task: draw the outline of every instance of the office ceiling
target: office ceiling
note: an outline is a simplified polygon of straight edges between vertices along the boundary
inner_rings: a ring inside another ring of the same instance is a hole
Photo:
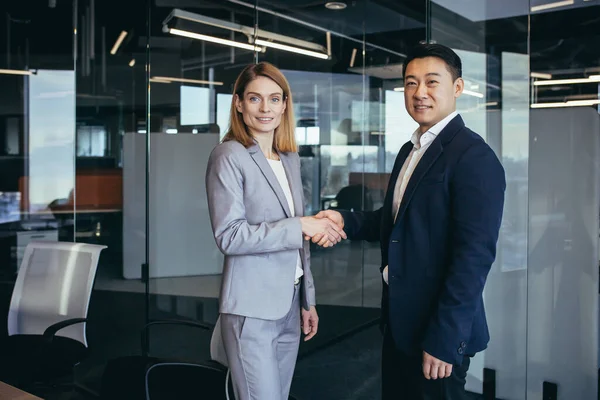
[[[359,40],[365,37],[368,42],[402,53],[416,41],[425,39],[425,0],[363,0],[347,1],[348,8],[338,11],[326,9],[322,0],[260,0],[260,6]],[[464,48],[476,51],[486,51],[485,48],[467,48],[477,42],[476,47],[486,46],[509,45],[527,52],[527,0],[435,0],[431,12],[433,37],[444,37],[444,33],[458,37],[465,31]],[[555,9],[563,12],[545,12],[531,15],[531,45],[532,63],[536,63],[536,57],[556,65],[559,58],[568,63],[589,64],[597,63],[598,23],[600,16],[600,0],[573,0],[575,4]],[[49,8],[46,1],[32,0],[0,3],[0,15],[10,14],[13,42],[19,37],[29,37],[30,54],[69,54],[72,46],[72,0],[56,0],[57,8]],[[152,35],[159,50],[179,52],[190,42],[182,39],[168,40],[161,31],[161,22],[174,7],[227,20],[233,17],[236,22],[250,26],[254,25],[254,10],[239,3],[251,4],[252,0],[155,0],[156,7],[152,10]],[[144,45],[146,34],[144,0],[130,0],[124,10],[122,0],[96,0],[96,26],[105,26],[108,45],[112,44],[122,29],[131,32],[123,47],[133,50]],[[260,11],[258,15],[260,28],[325,45],[325,36],[323,32]],[[218,29],[202,26],[203,33],[217,33]],[[0,43],[6,43],[6,32],[3,28],[0,32]],[[85,8],[87,0],[79,0],[80,14]],[[563,48],[574,39],[577,44],[571,48]],[[531,0],[540,3],[548,3],[552,0]],[[476,32],[481,38],[471,37]],[[14,43],[13,52],[20,43]],[[396,58],[388,61],[395,64]]]
[[[488,0],[431,0],[436,4],[456,14],[461,15],[474,22],[523,16],[527,15],[530,11],[531,6],[532,14],[547,13],[563,11],[584,7],[588,7],[600,4],[599,0],[571,0],[571,4],[556,0],[504,0],[500,1]],[[536,7],[543,7],[538,12]],[[555,7],[551,6],[558,5]]]
[[[600,67],[600,52],[597,44],[600,39],[600,0],[574,0],[573,5],[527,15],[529,0],[433,0],[430,26],[433,39],[457,48],[490,54],[512,52],[530,55],[531,70],[569,76],[580,76],[590,69]],[[273,13],[258,12],[258,24],[262,29],[325,45],[324,31],[272,15],[279,13],[343,35],[332,35],[332,60],[324,61],[277,51],[268,51],[263,58],[279,64],[284,68],[347,73],[353,49],[357,49],[356,67],[362,66],[361,41],[366,40],[366,65],[373,71],[388,71],[387,66],[398,69],[408,48],[425,37],[426,2],[422,0],[347,0],[348,8],[337,11],[326,9],[322,0],[260,0],[259,6],[273,11]],[[216,64],[234,75],[241,65],[252,61],[252,54],[236,50],[234,64],[228,47],[175,37],[161,32],[162,22],[172,9],[177,8],[250,26],[254,24],[255,10],[243,5],[253,2],[248,0],[155,0],[151,15],[151,40],[153,68],[173,69],[179,74],[184,67],[193,74],[193,68]],[[45,68],[73,68],[72,0],[57,0],[56,8],[49,8],[45,0],[0,1],[0,18],[11,15],[11,63],[25,62],[28,56],[30,66],[41,65]],[[130,0],[125,3],[119,0],[95,0],[95,23],[98,35],[102,26],[106,31],[107,52],[123,29],[129,32],[117,56],[107,56],[108,66],[125,65],[132,56],[145,60],[145,47],[147,34],[145,0]],[[0,68],[6,65],[6,29],[0,29]],[[227,32],[218,28],[200,25],[192,27],[201,33],[226,36]],[[90,0],[78,0],[79,15],[87,9]],[[101,51],[98,37],[94,53],[99,57]],[[541,4],[552,0],[531,0]],[[121,79],[128,78],[121,69]]]

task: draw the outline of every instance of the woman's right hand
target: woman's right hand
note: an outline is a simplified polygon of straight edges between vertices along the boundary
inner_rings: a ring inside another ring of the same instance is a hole
[[[302,227],[302,231],[305,236],[311,238],[319,234],[323,235],[327,238],[327,242],[322,247],[327,247],[332,246],[347,238],[343,228],[327,218],[301,217],[300,219]]]

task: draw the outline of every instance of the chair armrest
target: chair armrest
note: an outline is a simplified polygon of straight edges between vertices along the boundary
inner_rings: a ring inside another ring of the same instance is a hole
[[[181,325],[190,327],[199,328],[205,330],[210,331],[215,328],[213,324],[212,324],[187,320],[157,320],[149,322],[145,325],[141,332],[141,340],[142,352],[144,356],[148,356],[149,351],[148,334],[148,328],[155,325]]]
[[[51,343],[53,339],[58,331],[64,328],[75,324],[87,322],[87,318],[74,318],[72,319],[64,320],[56,323],[50,326],[44,331],[43,336],[44,340]]]

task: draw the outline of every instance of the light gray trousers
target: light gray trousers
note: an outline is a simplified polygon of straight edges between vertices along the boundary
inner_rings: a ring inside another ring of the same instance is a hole
[[[265,320],[230,314],[220,314],[221,334],[228,364],[231,374],[236,400],[287,400],[289,394],[297,357],[301,332],[300,301],[301,284],[295,286],[292,303],[289,311],[284,317],[278,320]]]

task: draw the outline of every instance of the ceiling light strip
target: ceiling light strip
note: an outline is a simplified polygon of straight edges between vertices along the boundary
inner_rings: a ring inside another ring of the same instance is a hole
[[[121,45],[123,41],[127,35],[128,34],[127,31],[122,31],[117,39],[110,52],[111,55],[115,55]]]
[[[479,98],[483,98],[484,96],[484,94],[483,93],[467,90],[463,90],[463,94]]]
[[[268,47],[275,48],[281,50],[314,57],[322,59],[329,59],[329,56],[327,54],[299,48],[297,47],[289,46],[284,44],[272,42],[261,39],[256,39],[254,44]]]
[[[530,108],[552,108],[567,107],[590,106],[596,105],[600,104],[600,100],[576,100],[572,101],[552,103],[535,103],[531,104]]]
[[[531,7],[531,12],[541,11],[549,9],[572,5],[574,4],[574,0],[565,0],[563,1],[559,1],[546,4],[539,5]]]
[[[156,83],[160,83],[169,84],[172,82],[169,80],[164,79],[150,78],[150,82]]]
[[[593,75],[587,78],[565,79],[551,80],[537,81],[533,82],[534,86],[543,86],[556,85],[565,84],[596,83],[600,83],[600,75]]]
[[[532,72],[531,71],[530,76],[531,78],[546,79],[551,79],[552,77],[552,75],[548,73]]]
[[[220,86],[224,84],[223,82],[215,81],[198,80],[185,78],[181,78],[161,76],[155,76],[150,79],[152,82],[153,78],[155,81],[166,82],[180,82],[185,83],[206,84]]]
[[[237,4],[245,7],[272,15],[276,17],[308,27],[321,32],[325,32],[329,31],[332,35],[354,42],[358,43],[362,46],[365,46],[369,48],[381,50],[391,54],[406,58],[406,54],[402,53],[368,42],[364,42],[360,39],[334,31],[329,30],[320,26],[274,11],[263,7],[257,7],[255,4],[239,0],[225,0],[231,3]]]
[[[28,70],[23,70],[7,69],[0,69],[0,74],[19,75],[30,75],[34,74],[30,71]]]
[[[354,47],[351,54],[351,57],[349,67],[352,68],[354,67],[357,51],[356,47],[355,49]]]
[[[319,44],[259,29],[252,27],[242,25],[228,21],[213,18],[179,9],[174,9],[167,18],[163,21],[163,25],[167,25],[173,18],[177,18],[197,23],[213,26],[220,28],[242,33],[249,37],[255,36],[278,42],[282,42],[294,46],[309,49],[320,52],[324,52],[328,51],[325,47]]]
[[[255,45],[247,44],[239,42],[221,38],[196,33],[177,29],[173,28],[168,28],[168,32],[172,34],[184,37],[220,44],[226,45],[243,49],[251,51],[256,51],[258,52],[264,50],[260,47]]]

